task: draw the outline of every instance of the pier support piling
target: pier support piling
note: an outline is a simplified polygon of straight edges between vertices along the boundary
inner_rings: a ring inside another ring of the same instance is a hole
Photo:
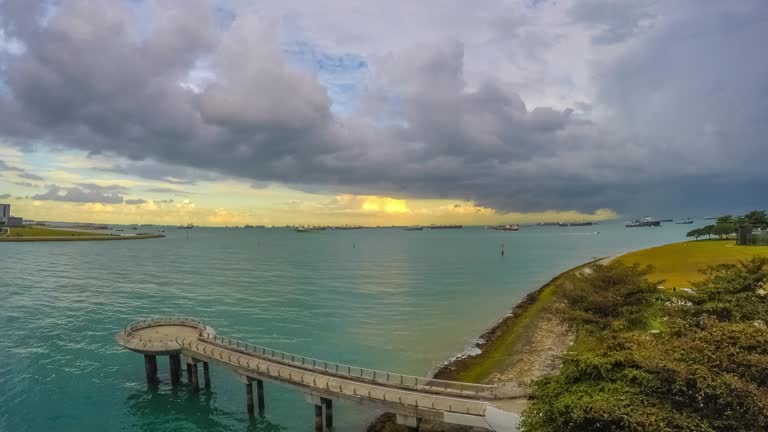
[[[322,406],[320,405],[314,405],[315,423],[315,432],[323,432],[323,413]]]
[[[257,397],[259,416],[264,417],[265,411],[264,389],[264,385],[263,380],[257,378],[256,382],[257,386]]]
[[[415,417],[413,416],[397,414],[396,419],[397,424],[401,425],[406,426],[408,432],[419,432],[420,430],[421,418]]]
[[[332,430],[333,426],[333,401],[330,399],[322,398],[321,400],[323,405],[325,406],[325,426],[328,431]]]
[[[191,363],[192,375],[191,374],[192,388],[193,392],[197,393],[200,389],[198,377],[198,369],[197,364],[198,363],[195,362]]]
[[[247,410],[249,417],[254,417],[254,410],[253,389],[253,385],[250,379],[245,383],[246,388]]]
[[[192,367],[191,363],[187,362],[186,365],[187,377],[187,381],[189,385],[192,385]]]
[[[179,354],[169,354],[169,363],[171,382],[174,387],[180,384],[181,376],[181,360]]]
[[[203,362],[203,363],[204,385],[206,389],[210,389],[211,387],[209,364],[208,362]]]
[[[155,355],[150,355],[144,354],[145,365],[146,381],[148,385],[154,385],[158,383],[157,368],[157,360]]]

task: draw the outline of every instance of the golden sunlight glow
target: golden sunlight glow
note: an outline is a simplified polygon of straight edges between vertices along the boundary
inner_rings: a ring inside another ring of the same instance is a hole
[[[362,210],[367,211],[373,211],[375,212],[382,211],[386,213],[407,213],[410,211],[405,200],[396,199],[388,197],[372,196],[362,196],[363,201],[361,207]]]

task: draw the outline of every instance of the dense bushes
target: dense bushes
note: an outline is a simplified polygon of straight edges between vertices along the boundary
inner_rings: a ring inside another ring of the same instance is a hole
[[[764,290],[768,275],[768,259],[756,258],[734,266],[719,266],[706,269],[706,279],[695,285],[696,293],[677,297],[670,293],[661,295],[649,292],[645,269],[614,264],[602,267],[594,266],[589,274],[579,276],[566,293],[567,309],[585,307],[588,311],[568,313],[569,318],[583,327],[579,337],[591,340],[566,356],[560,374],[534,382],[531,404],[524,414],[523,427],[524,431],[601,431],[768,431],[768,333],[768,329],[762,319],[768,318]],[[633,320],[663,316],[665,329],[659,333],[643,331],[641,325],[629,325]],[[627,296],[626,300],[615,298],[619,291]],[[586,289],[585,293],[574,292],[580,287]]]
[[[628,266],[615,261],[606,265],[592,264],[584,271],[566,281],[563,294],[568,306],[564,310],[573,323],[605,328],[614,326],[623,327],[631,327],[639,323],[657,291],[656,286],[645,278],[651,271],[652,267]]]

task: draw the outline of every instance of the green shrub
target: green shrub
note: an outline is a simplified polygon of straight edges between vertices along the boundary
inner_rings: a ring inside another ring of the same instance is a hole
[[[563,292],[563,296],[567,303],[566,314],[574,323],[605,328],[613,326],[634,328],[643,321],[644,315],[657,292],[656,284],[648,281],[646,277],[652,270],[651,266],[642,267],[637,265],[629,266],[617,261],[605,265],[593,264],[566,282]]]
[[[588,350],[565,355],[559,374],[533,382],[530,405],[523,415],[522,430],[528,432],[696,431],[719,432],[768,431],[768,338],[768,328],[762,320],[768,319],[768,303],[764,292],[768,276],[768,259],[758,257],[735,265],[709,267],[704,271],[706,278],[695,285],[695,293],[685,296],[689,306],[666,306],[668,298],[663,302],[653,302],[655,285],[645,279],[649,269],[618,265],[594,266],[591,271],[574,279],[566,291],[567,309],[574,308],[568,315],[583,328],[581,334],[595,339]],[[650,315],[653,310],[665,317],[666,332],[648,333],[628,324]]]

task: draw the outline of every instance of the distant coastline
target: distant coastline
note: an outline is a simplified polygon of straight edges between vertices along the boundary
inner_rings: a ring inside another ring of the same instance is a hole
[[[102,241],[125,240],[140,240],[149,239],[164,238],[166,235],[156,234],[143,234],[139,235],[132,235],[128,236],[110,235],[68,236],[54,236],[46,237],[42,236],[38,237],[0,237],[0,242],[50,242],[73,241]]]

